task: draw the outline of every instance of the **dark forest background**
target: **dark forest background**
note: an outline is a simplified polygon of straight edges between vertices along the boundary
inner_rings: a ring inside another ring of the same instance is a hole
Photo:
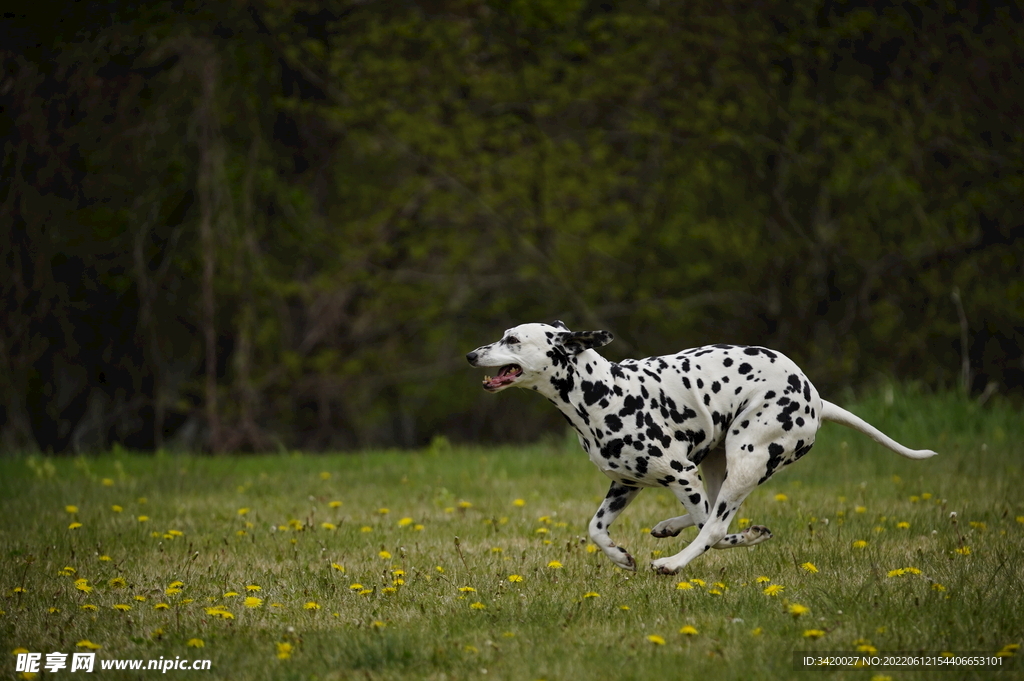
[[[530,394],[486,396],[462,355],[520,322],[562,319],[573,329],[605,328],[617,334],[608,357],[647,356],[712,342],[767,344],[797,359],[824,394],[894,379],[985,398],[1024,390],[1024,22],[1014,2],[948,2],[473,0],[449,2],[374,1],[196,0],[189,2],[71,2],[4,9],[0,39],[0,450],[68,452],[175,447],[212,451],[420,446],[439,434],[458,441],[523,441],[563,425],[555,409]]]

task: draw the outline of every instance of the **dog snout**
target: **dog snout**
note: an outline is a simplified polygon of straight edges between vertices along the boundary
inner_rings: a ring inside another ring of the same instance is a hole
[[[475,366],[479,355],[476,350],[467,353],[466,358],[470,364]]]

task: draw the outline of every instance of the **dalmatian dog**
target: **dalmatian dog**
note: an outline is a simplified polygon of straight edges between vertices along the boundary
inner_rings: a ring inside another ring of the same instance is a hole
[[[668,487],[688,513],[659,522],[650,533],[657,538],[673,537],[694,524],[699,529],[695,539],[677,554],[652,561],[651,567],[659,573],[674,574],[711,548],[750,547],[773,537],[767,528],[756,524],[732,535],[727,530],[743,500],[759,485],[810,450],[823,420],[835,422],[862,432],[880,444],[910,459],[934,457],[935,451],[907,449],[855,415],[823,399],[795,363],[776,350],[720,344],[684,350],[676,354],[614,363],[595,352],[614,339],[610,331],[570,331],[560,320],[552,324],[530,323],[508,329],[500,340],[466,354],[473,367],[499,367],[496,376],[483,379],[483,389],[495,393],[510,387],[530,388],[544,396],[556,406],[578,433],[580,444],[593,463],[612,480],[607,495],[590,522],[588,534],[617,567],[635,571],[635,558],[611,540],[609,530],[615,519],[644,487]]]

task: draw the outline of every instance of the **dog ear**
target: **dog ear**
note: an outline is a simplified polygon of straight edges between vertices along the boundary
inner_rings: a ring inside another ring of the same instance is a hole
[[[594,331],[562,332],[558,335],[558,339],[562,346],[568,354],[575,355],[585,350],[601,347],[608,344],[614,339],[614,335],[610,331],[598,330]]]
[[[556,320],[551,323],[551,326],[567,331],[569,330],[567,326],[560,320]]]

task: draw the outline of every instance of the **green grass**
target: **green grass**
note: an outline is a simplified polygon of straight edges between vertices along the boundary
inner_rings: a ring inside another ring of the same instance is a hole
[[[587,548],[586,525],[606,489],[606,481],[569,438],[527,448],[449,448],[443,441],[423,452],[225,457],[111,455],[74,459],[17,457],[0,460],[0,639],[8,649],[71,653],[82,639],[101,646],[98,658],[209,658],[213,671],[167,673],[194,678],[300,679],[624,679],[933,678],[936,671],[882,670],[794,671],[791,651],[852,651],[859,639],[881,651],[996,651],[1021,642],[1024,625],[1024,449],[1019,411],[1000,404],[981,409],[952,395],[899,395],[859,401],[853,409],[908,446],[935,448],[941,456],[920,463],[904,459],[839,426],[826,424],[812,453],[754,492],[739,515],[771,528],[776,538],[756,548],[708,552],[675,577],[623,572]],[[644,566],[657,551],[676,552],[682,540],[655,540],[645,530],[681,510],[667,492],[648,489],[620,518],[611,532]],[[958,668],[943,678],[994,678],[996,672]],[[260,608],[245,607],[247,585],[259,585]],[[784,588],[777,596],[764,595],[761,575]],[[6,658],[0,677],[14,677],[14,657]],[[293,645],[289,659],[277,658],[279,642]],[[122,678],[149,678],[157,672],[121,672]],[[889,577],[890,571],[909,566],[921,572]],[[233,620],[207,613],[222,604]],[[787,612],[794,603],[810,609],[798,617]],[[165,593],[175,579],[185,583],[180,593]],[[89,594],[75,588],[81,577],[94,589]],[[404,584],[394,586],[394,570],[404,570]],[[825,632],[818,640],[803,636],[811,628]],[[678,633],[685,624],[697,628],[696,636]],[[1014,667],[997,678],[1020,678]],[[685,591],[677,583],[704,580]]]

